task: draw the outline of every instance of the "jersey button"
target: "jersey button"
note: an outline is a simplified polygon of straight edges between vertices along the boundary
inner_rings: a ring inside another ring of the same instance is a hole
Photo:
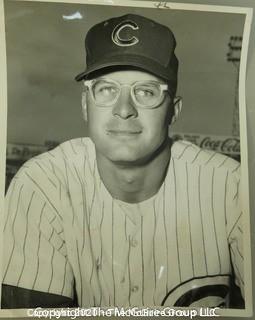
[[[138,291],[139,289],[140,288],[136,285],[135,285],[131,288],[131,292],[134,293]]]
[[[132,247],[136,247],[138,245],[138,241],[136,239],[132,238],[131,241],[131,245]]]

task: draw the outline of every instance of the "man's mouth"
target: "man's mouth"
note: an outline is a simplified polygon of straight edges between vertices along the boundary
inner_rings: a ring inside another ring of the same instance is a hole
[[[141,130],[137,130],[121,129],[110,129],[106,131],[108,135],[125,136],[134,136],[138,135],[143,131]]]

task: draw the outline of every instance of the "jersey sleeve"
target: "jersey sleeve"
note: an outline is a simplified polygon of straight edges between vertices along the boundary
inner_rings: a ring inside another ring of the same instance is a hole
[[[72,298],[74,294],[73,289],[74,279],[72,269],[68,260],[61,214],[60,199],[60,192],[61,184],[53,174],[38,160],[32,159],[26,164],[20,170],[14,178],[10,186],[6,197],[5,212],[3,265],[3,284],[31,290],[41,291],[41,292],[59,295]]]
[[[243,298],[244,296],[244,279],[243,266],[244,262],[243,249],[243,229],[242,225],[243,213],[241,203],[241,194],[240,171],[239,167],[228,174],[228,178],[227,189],[226,207],[227,231],[228,241],[230,249],[231,261],[234,273],[235,279],[235,284],[240,288]]]

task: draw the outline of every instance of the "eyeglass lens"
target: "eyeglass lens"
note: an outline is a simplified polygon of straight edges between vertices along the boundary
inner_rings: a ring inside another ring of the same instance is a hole
[[[147,107],[153,106],[161,100],[162,92],[159,84],[154,82],[139,82],[131,86],[131,94],[135,103],[142,106]],[[92,86],[92,90],[93,96],[96,102],[100,105],[105,105],[103,104],[109,105],[112,103],[116,102],[120,94],[121,90],[121,85],[114,82],[103,79],[99,79],[94,82]]]

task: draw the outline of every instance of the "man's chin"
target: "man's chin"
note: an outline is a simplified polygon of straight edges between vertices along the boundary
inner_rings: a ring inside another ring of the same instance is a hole
[[[113,163],[119,166],[132,167],[144,166],[145,165],[149,163],[153,157],[153,154],[143,154],[140,152],[133,152],[121,153],[115,152],[108,155],[110,156],[106,157]]]
[[[138,163],[139,163],[139,156],[137,155],[133,155],[129,153],[130,154],[125,155],[125,154],[118,155],[120,154],[113,154],[107,158],[109,159],[109,160],[116,164],[121,165],[134,165]]]

